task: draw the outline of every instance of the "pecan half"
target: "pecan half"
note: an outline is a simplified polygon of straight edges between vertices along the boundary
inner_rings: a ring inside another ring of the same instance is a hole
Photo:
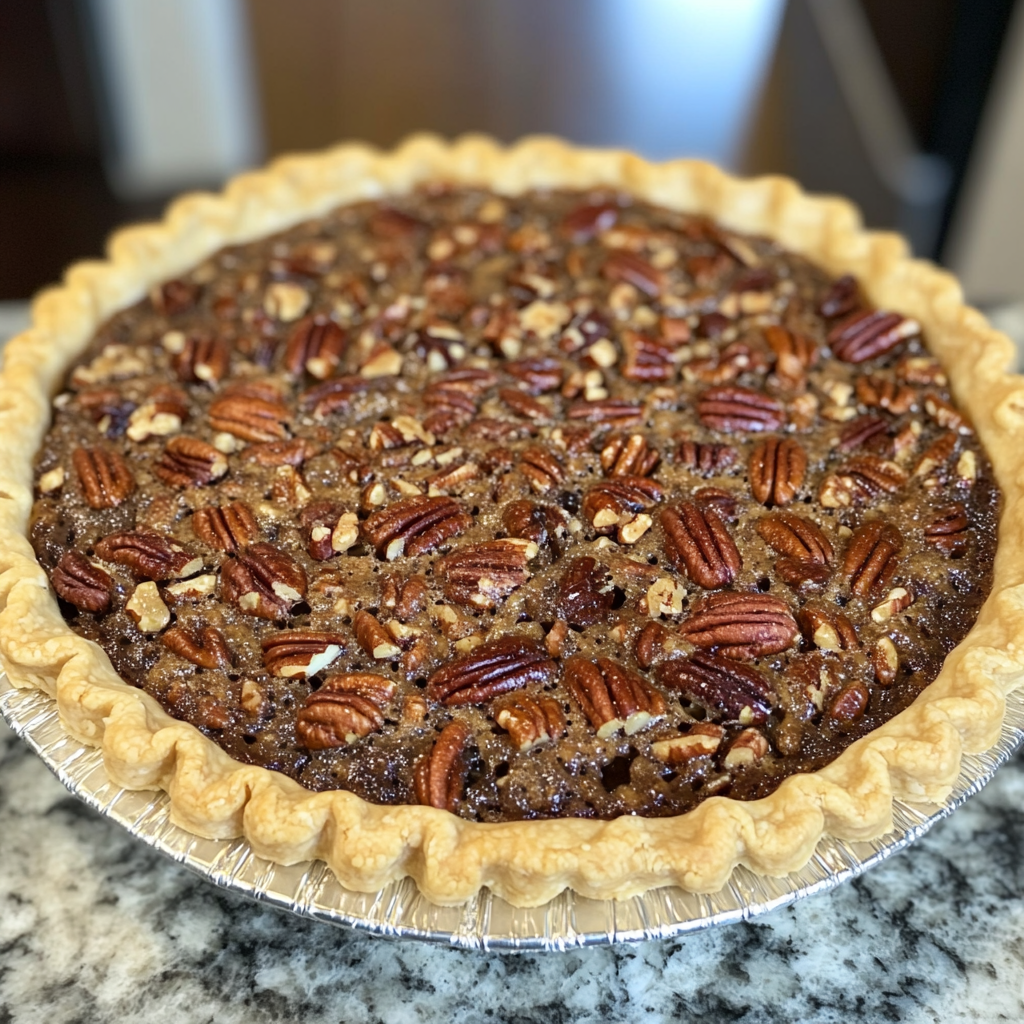
[[[584,628],[604,621],[615,600],[614,585],[606,568],[590,556],[582,556],[569,562],[559,581],[555,607],[558,615],[573,627]]]
[[[701,722],[691,727],[686,734],[657,741],[651,744],[650,753],[659,760],[671,766],[682,765],[701,757],[707,757],[716,754],[725,735],[725,731],[721,726],[708,722]]]
[[[746,728],[738,735],[730,747],[723,761],[723,767],[728,770],[735,770],[757,763],[763,759],[770,749],[769,740],[756,728]]]
[[[192,663],[208,669],[227,668],[232,662],[231,654],[223,635],[215,627],[205,626],[197,631],[175,624],[161,636],[162,643],[176,654]]]
[[[318,452],[318,446],[306,438],[293,438],[285,440],[276,440],[253,444],[246,448],[243,455],[245,460],[266,467],[272,468],[286,465],[298,467]]]
[[[459,548],[448,555],[438,560],[437,569],[443,583],[445,596],[451,602],[483,609],[495,608],[510,594],[528,581],[531,576],[527,567],[531,558],[536,557],[538,546],[534,542],[520,539],[502,539],[483,542]]]
[[[862,447],[868,447],[881,454],[891,450],[892,446],[888,434],[889,424],[881,417],[870,414],[865,414],[854,419],[844,426],[840,434],[837,447],[840,452],[849,452]]]
[[[834,554],[834,549],[820,528],[814,522],[788,511],[780,511],[759,520],[756,526],[757,532],[774,551],[781,555],[823,564],[831,564]]]
[[[705,426],[726,433],[776,431],[785,425],[785,409],[779,401],[757,390],[732,385],[708,388],[697,398],[697,415]]]
[[[346,650],[346,643],[343,635],[335,632],[316,631],[305,629],[275,631],[261,641],[264,665],[272,675],[286,678],[299,677],[310,678],[325,668]]]
[[[703,476],[719,475],[737,462],[738,454],[735,448],[724,444],[706,443],[683,439],[676,448],[674,461],[679,465]]]
[[[639,405],[624,399],[601,399],[592,401],[577,401],[568,407],[567,416],[569,420],[577,420],[589,423],[621,427],[627,427],[640,423],[643,418],[643,408]]]
[[[226,562],[222,570],[222,591],[224,599],[237,605],[243,613],[276,621],[287,620],[293,606],[305,597],[307,588],[306,574],[300,565],[286,553],[267,543],[258,543],[239,553],[234,560]]]
[[[944,467],[953,454],[957,444],[957,435],[950,430],[942,434],[931,443],[922,455],[914,469],[914,475],[920,477],[927,477]]]
[[[209,423],[214,430],[228,433],[245,441],[264,442],[279,440],[287,437],[288,408],[278,400],[271,400],[235,391],[219,397],[212,402],[208,411]]]
[[[854,457],[823,478],[819,491],[819,501],[827,509],[869,504],[882,493],[894,494],[907,483],[908,475],[904,469],[896,463],[874,456],[867,455]]]
[[[518,466],[520,472],[528,479],[533,490],[539,493],[544,493],[565,480],[565,471],[558,459],[549,451],[536,445],[526,449],[522,452]]]
[[[916,321],[885,310],[859,310],[832,328],[827,335],[827,341],[835,357],[845,362],[857,364],[885,354],[907,339],[920,333],[920,326]]]
[[[418,762],[414,771],[414,789],[417,801],[423,805],[454,812],[462,798],[467,769],[462,755],[472,735],[469,727],[461,721],[453,721],[447,725],[437,737],[430,753]]]
[[[602,268],[603,277],[613,282],[623,282],[631,285],[649,297],[654,298],[660,295],[664,287],[664,278],[662,273],[641,257],[626,250],[614,250],[607,258]]]
[[[162,455],[152,468],[153,473],[168,486],[183,488],[207,485],[225,475],[228,469],[227,458],[213,446],[194,437],[178,436],[168,442]]]
[[[663,657],[672,635],[666,627],[659,622],[649,621],[643,628],[637,636],[634,647],[634,654],[640,667],[646,669],[652,666]]]
[[[808,604],[804,606],[798,614],[799,622],[808,641],[820,649],[830,651],[860,650],[860,643],[853,625],[846,615],[833,606]]]
[[[544,743],[559,740],[566,734],[566,723],[561,706],[556,699],[540,695],[533,697],[524,693],[519,693],[504,702],[496,709],[494,717],[498,725],[508,732],[513,743],[519,751],[524,752]]]
[[[195,510],[191,520],[192,528],[197,537],[212,547],[227,552],[234,553],[246,547],[259,537],[260,529],[250,508],[242,502],[233,502],[223,506],[211,506]]]
[[[790,647],[801,633],[785,601],[767,594],[722,592],[707,595],[696,606],[693,614],[679,625],[679,633],[695,646],[718,648],[721,654],[731,658],[750,659],[780,652]]]
[[[742,565],[741,555],[726,527],[716,512],[709,508],[702,508],[691,502],[684,502],[679,505],[662,511],[660,520],[666,535],[665,549],[670,561],[679,569],[685,571],[696,584],[709,589],[725,586],[735,578]]]
[[[304,707],[296,715],[296,736],[301,745],[310,750],[330,749],[349,744],[382,728],[385,721],[383,710],[393,697],[396,690],[395,684],[384,677],[371,673],[342,673],[328,678],[320,688],[307,696]]]
[[[225,377],[229,368],[231,349],[228,340],[222,336],[214,336],[190,334],[181,336],[182,342],[180,350],[172,354],[171,364],[179,380],[188,383],[198,382],[217,383]]]
[[[292,377],[299,377],[304,371],[321,381],[332,375],[339,363],[346,344],[346,334],[338,324],[322,317],[309,316],[298,322],[288,338],[284,356],[284,368]]]
[[[749,473],[751,490],[755,500],[766,505],[784,505],[792,502],[804,480],[808,462],[807,453],[798,442],[790,438],[769,437],[758,442],[752,450],[749,463]]]
[[[862,525],[854,531],[844,556],[843,573],[854,593],[866,598],[873,590],[886,586],[896,569],[898,552],[902,549],[903,539],[899,530],[893,525],[878,520],[874,520]]]
[[[118,506],[132,494],[136,486],[135,478],[121,454],[117,450],[102,448],[76,448],[72,455],[72,463],[78,476],[86,503],[93,509],[111,508]]]
[[[827,713],[828,718],[840,724],[850,723],[855,721],[861,717],[867,708],[870,698],[870,694],[864,683],[856,682],[845,687],[836,695]]]
[[[619,208],[611,203],[588,203],[576,207],[564,216],[559,225],[559,232],[570,241],[576,244],[584,244],[603,232],[612,228],[618,218]]]
[[[166,537],[147,531],[125,531],[108,535],[96,543],[95,552],[101,559],[126,566],[136,575],[152,580],[174,579],[189,576],[202,569],[202,560]]]
[[[150,299],[154,308],[164,316],[172,316],[193,308],[198,302],[202,292],[202,287],[199,283],[180,279],[174,279],[153,288],[150,292]]]
[[[847,274],[834,281],[828,288],[819,303],[818,309],[822,316],[830,319],[845,316],[861,306],[861,302],[857,280],[851,275]]]
[[[534,395],[557,389],[561,386],[563,377],[563,366],[557,359],[546,357],[538,357],[507,362],[504,367],[505,371],[514,377],[529,394]]]
[[[96,614],[103,614],[109,610],[115,589],[115,582],[106,572],[92,564],[86,556],[72,549],[65,552],[51,574],[51,581],[58,596],[80,610]]]
[[[776,357],[775,373],[786,382],[795,383],[803,380],[806,370],[815,365],[818,360],[819,352],[814,342],[805,335],[793,332],[777,325],[770,325],[764,328],[765,341]]]
[[[663,491],[657,483],[645,477],[620,476],[606,480],[592,487],[585,496],[582,503],[583,514],[599,533],[610,533],[617,526],[625,525],[638,512],[654,507],[663,498]]]
[[[579,705],[600,738],[607,738],[621,729],[628,735],[633,735],[664,715],[667,709],[664,696],[640,676],[608,658],[598,658],[595,662],[583,657],[572,657],[565,663],[564,676],[566,687]]]
[[[428,553],[472,526],[472,520],[456,499],[442,496],[415,496],[391,504],[371,514],[363,524],[363,534],[374,547],[378,556],[392,560],[404,554],[410,557]]]
[[[964,506],[958,503],[943,509],[923,530],[925,540],[934,546],[946,556],[952,558],[960,558],[966,550],[969,543],[968,520]]]
[[[673,347],[649,336],[630,330],[623,331],[622,342],[625,357],[621,370],[622,376],[630,380],[642,382],[662,382],[670,380],[676,375],[676,353]]]
[[[538,423],[549,423],[552,419],[552,410],[542,402],[517,388],[501,388],[498,393],[498,397],[513,414]]]
[[[657,465],[660,459],[659,452],[651,446],[643,435],[635,434],[628,436],[618,435],[610,438],[600,452],[601,465],[606,475],[614,477],[644,477],[649,475]]]
[[[704,707],[713,719],[737,721],[746,725],[763,723],[768,719],[775,697],[774,688],[760,672],[720,653],[697,652],[688,658],[666,661],[655,672],[659,683],[684,694],[687,699]]]
[[[451,371],[441,376],[427,387],[423,395],[423,402],[430,411],[423,424],[426,429],[438,437],[470,422],[477,413],[484,395],[497,381],[496,375],[489,370],[468,368]]]
[[[431,675],[427,684],[427,695],[450,706],[473,703],[481,703],[500,694],[521,688],[529,684],[546,682],[556,671],[555,664],[542,646],[534,641],[518,637],[508,636],[480,644],[468,654],[449,662]]]

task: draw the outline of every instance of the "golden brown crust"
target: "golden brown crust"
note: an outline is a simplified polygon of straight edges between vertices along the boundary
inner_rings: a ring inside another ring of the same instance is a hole
[[[408,874],[431,901],[461,903],[484,885],[518,906],[540,905],[567,887],[590,898],[623,898],[669,883],[700,893],[720,889],[737,863],[772,876],[804,865],[824,831],[847,841],[874,838],[890,829],[893,798],[941,801],[958,773],[961,753],[985,750],[999,737],[1006,693],[1020,684],[1024,667],[1024,557],[1013,544],[999,547],[992,591],[967,639],[948,657],[941,673],[911,708],[858,742],[822,771],[788,778],[772,796],[752,803],[712,797],[687,815],[666,819],[624,817],[608,822],[565,820],[480,825],[430,807],[369,805],[348,792],[311,793],[283,775],[237,763],[193,727],[173,720],[147,694],[122,682],[101,650],[66,626],[25,535],[32,504],[32,460],[48,425],[50,395],[102,320],[141,297],[152,284],[181,272],[225,245],[257,238],[350,201],[404,192],[427,180],[479,184],[510,195],[538,187],[613,186],[660,205],[707,215],[739,231],[770,236],[835,274],[854,273],[873,302],[918,318],[992,459],[1005,500],[1000,534],[1015,538],[1024,528],[1024,378],[1008,374],[1014,347],[964,303],[956,280],[927,263],[910,259],[902,238],[863,230],[856,210],[843,200],[808,196],[786,178],[739,180],[698,161],[653,165],[624,152],[580,150],[550,138],[530,138],[506,150],[484,137],[467,137],[452,144],[417,135],[390,154],[351,144],[318,155],[289,157],[232,181],[222,195],[189,195],[172,204],[163,223],[122,229],[110,241],[107,260],[78,264],[33,302],[33,327],[10,342],[0,383],[0,427],[7,453],[0,473],[0,659],[14,685],[40,688],[56,698],[65,728],[79,740],[102,748],[108,772],[118,786],[167,790],[175,822],[205,837],[246,836],[256,853],[284,864],[322,857],[348,889],[371,891]]]

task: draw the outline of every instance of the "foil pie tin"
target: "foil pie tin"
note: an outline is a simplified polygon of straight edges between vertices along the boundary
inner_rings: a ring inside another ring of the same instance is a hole
[[[663,938],[755,917],[801,898],[829,890],[907,847],[979,790],[1024,742],[1024,691],[1010,694],[1000,741],[985,754],[964,756],[960,775],[947,801],[940,806],[895,802],[893,831],[872,842],[847,843],[826,836],[804,869],[780,878],[762,878],[741,867],[733,872],[729,885],[713,895],[691,894],[674,887],[659,888],[625,901],[596,901],[567,892],[538,908],[516,908],[485,890],[462,907],[437,907],[422,897],[411,879],[391,884],[376,894],[361,894],[344,889],[323,862],[306,862],[285,868],[256,856],[244,839],[221,841],[198,838],[171,823],[167,795],[119,789],[107,779],[100,752],[67,736],[60,725],[55,701],[38,691],[18,690],[0,675],[0,713],[74,795],[151,846],[221,887],[301,915],[389,938],[414,939],[461,948],[506,951],[563,950],[576,947]]]

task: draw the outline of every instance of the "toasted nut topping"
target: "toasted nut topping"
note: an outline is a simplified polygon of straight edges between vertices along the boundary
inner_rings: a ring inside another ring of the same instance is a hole
[[[905,588],[897,587],[890,591],[884,600],[872,609],[871,616],[873,621],[880,624],[888,621],[895,615],[904,610],[912,604],[914,599],[912,594]]]
[[[645,598],[648,615],[655,617],[661,615],[671,616],[681,614],[684,600],[687,594],[687,590],[668,577],[662,577],[649,587]]]
[[[299,285],[291,282],[276,282],[269,285],[265,291],[263,305],[268,315],[284,322],[291,322],[302,316],[306,311],[309,305],[310,297],[307,291]]]
[[[652,755],[669,765],[683,764],[699,757],[712,755],[717,752],[724,737],[724,728],[709,724],[700,724],[693,727],[688,734],[652,743],[650,748]]]
[[[58,466],[40,475],[38,482],[39,491],[44,494],[48,494],[60,489],[64,483],[66,474],[63,466]]]

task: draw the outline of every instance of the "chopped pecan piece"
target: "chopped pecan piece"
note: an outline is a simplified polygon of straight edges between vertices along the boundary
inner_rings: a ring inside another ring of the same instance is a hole
[[[567,689],[581,707],[599,737],[605,739],[621,729],[628,735],[633,735],[664,715],[667,709],[663,695],[638,675],[608,658],[598,658],[595,662],[583,657],[573,657],[565,663],[564,676]]]
[[[831,563],[834,555],[834,549],[820,528],[814,522],[788,511],[780,511],[759,520],[756,527],[758,533],[775,552],[781,555],[823,564]]]
[[[559,582],[555,606],[559,616],[574,627],[583,628],[604,621],[615,600],[614,585],[605,566],[599,564],[592,556],[582,556],[569,562]]]
[[[662,273],[641,257],[626,250],[614,250],[608,257],[603,265],[602,272],[605,278],[612,282],[623,282],[631,285],[649,297],[654,298],[660,295],[664,287],[664,278]]]
[[[109,610],[115,589],[115,582],[106,572],[91,563],[86,556],[72,549],[65,552],[51,574],[51,581],[58,596],[80,610],[96,614],[104,614]]]
[[[676,375],[676,354],[674,348],[658,340],[630,329],[623,332],[622,342],[625,359],[621,369],[622,376],[630,380],[642,382],[662,382],[670,380]]]
[[[528,563],[537,553],[537,545],[532,541],[520,539],[502,539],[482,542],[457,549],[450,554],[438,560],[437,569],[443,582],[445,596],[449,601],[482,609],[495,608],[512,592],[525,584],[530,578]]]
[[[820,589],[828,583],[832,575],[832,569],[830,565],[809,559],[783,556],[776,560],[774,567],[777,576],[783,583],[800,592]]]
[[[157,311],[166,316],[173,316],[191,309],[197,304],[202,293],[202,287],[199,283],[182,279],[174,279],[153,288],[150,293],[150,300]]]
[[[898,673],[900,665],[898,652],[892,640],[887,636],[882,636],[877,640],[871,655],[871,660],[876,679],[880,685],[887,687],[892,685]]]
[[[746,767],[759,762],[766,756],[770,749],[769,742],[760,730],[753,728],[746,728],[735,739],[729,749],[723,761],[723,767],[727,770],[734,770]]]
[[[538,504],[530,500],[522,499],[507,503],[502,510],[502,525],[510,537],[531,540],[540,547],[552,542],[557,548],[557,540],[564,534],[567,517],[565,512],[557,506]]]
[[[964,506],[958,503],[942,510],[924,529],[924,537],[927,542],[933,545],[947,557],[959,558],[966,552],[969,540],[968,520]]]
[[[229,368],[231,349],[227,339],[219,335],[213,336],[190,334],[181,336],[181,346],[179,351],[172,353],[171,364],[179,380],[186,383],[200,382],[217,383],[225,377]]]
[[[736,463],[738,458],[737,450],[730,445],[698,442],[686,439],[680,442],[675,453],[675,463],[703,476],[718,475]]]
[[[923,453],[914,470],[914,475],[920,477],[927,477],[944,467],[954,452],[958,439],[956,434],[951,431],[947,431],[939,436]]]
[[[584,401],[574,402],[567,410],[567,419],[618,427],[627,427],[640,423],[643,418],[642,406],[624,399],[599,399],[592,401]]]
[[[781,506],[793,501],[803,482],[808,462],[807,453],[798,442],[790,438],[769,437],[758,442],[752,450],[749,465],[749,473],[751,490],[755,499],[762,504]]]
[[[775,699],[775,689],[760,672],[721,653],[696,652],[688,658],[671,660],[663,663],[656,671],[658,682],[667,687],[681,692],[690,700],[703,706],[713,718],[737,721],[746,725],[761,724],[767,720]]]
[[[916,321],[884,310],[859,310],[830,329],[827,341],[835,357],[845,362],[857,364],[876,358],[892,350],[903,341],[920,333],[920,326]]]
[[[495,711],[495,721],[508,732],[513,743],[522,753],[547,742],[556,741],[565,735],[566,725],[561,706],[554,698],[541,695],[534,697],[524,693],[519,693],[501,704]]]
[[[806,370],[817,363],[819,355],[817,347],[813,341],[805,335],[793,332],[777,325],[770,325],[764,328],[765,341],[776,357],[775,373],[786,382],[796,383],[803,380]]]
[[[707,595],[695,607],[693,614],[678,627],[681,635],[695,646],[717,648],[725,657],[750,659],[780,652],[790,647],[800,634],[797,624],[785,602],[769,594],[721,592]]]
[[[370,390],[374,385],[373,380],[357,376],[341,376],[314,386],[302,392],[298,397],[300,406],[311,410],[317,419],[323,419],[336,412],[345,411],[356,396]]]
[[[860,649],[860,644],[855,628],[847,616],[836,608],[825,605],[807,604],[798,613],[799,622],[808,641],[821,650],[834,651],[855,651]]]
[[[385,578],[382,586],[381,605],[392,612],[395,618],[404,624],[426,609],[429,593],[426,577],[416,575],[405,579],[394,574]]]
[[[264,664],[271,675],[288,678],[297,677],[310,678],[328,666],[346,650],[345,637],[341,633],[297,629],[275,631],[261,641]]]
[[[658,451],[652,447],[643,435],[634,434],[629,436],[618,435],[610,438],[600,452],[601,465],[606,475],[614,477],[646,477],[654,470],[660,459]]]
[[[868,455],[853,457],[824,478],[819,489],[819,501],[827,509],[869,504],[882,493],[894,494],[907,483],[908,475],[897,463]]]
[[[606,480],[592,487],[583,499],[582,508],[583,513],[598,533],[610,533],[615,527],[624,525],[630,521],[635,513],[654,507],[664,496],[660,486],[649,478],[621,476]]]
[[[360,610],[354,616],[352,625],[354,633],[359,644],[366,653],[376,660],[389,660],[397,657],[402,653],[400,647],[396,646],[391,635],[377,619],[374,615],[364,610]]]
[[[211,445],[194,437],[178,436],[168,442],[162,455],[152,468],[154,474],[169,486],[180,488],[208,485],[226,474],[229,466],[226,457]]]
[[[415,496],[391,504],[369,516],[362,526],[364,536],[374,547],[378,556],[392,560],[402,555],[413,557],[433,551],[448,540],[462,533],[472,525],[472,520],[456,499],[440,496]]]
[[[305,704],[296,717],[296,732],[298,741],[308,750],[330,749],[349,744],[382,728],[384,724],[384,709],[393,697],[396,690],[395,684],[384,677],[371,673],[343,673],[329,677],[320,688],[307,696]]]
[[[619,208],[611,203],[588,203],[577,207],[564,216],[559,226],[559,232],[570,241],[576,244],[584,244],[614,226],[619,215]]]
[[[663,657],[667,644],[671,638],[669,630],[659,622],[652,621],[645,624],[635,641],[634,652],[638,665],[645,669],[649,668]]]
[[[742,559],[734,541],[717,513],[709,508],[702,508],[691,502],[684,502],[679,505],[662,511],[660,519],[666,535],[665,551],[673,565],[687,573],[698,585],[710,589],[724,586],[734,579],[742,566]]]
[[[414,771],[414,790],[418,802],[423,805],[454,812],[462,798],[467,769],[462,755],[471,738],[471,731],[465,723],[457,720],[448,724],[437,737],[430,753],[418,762]]]
[[[129,439],[140,443],[153,436],[169,436],[180,430],[183,423],[189,416],[188,398],[184,391],[174,386],[166,385],[155,388],[145,403],[132,411],[125,431]],[[107,431],[109,437],[111,431],[109,427]]]
[[[125,611],[142,633],[158,633],[168,625],[171,617],[169,609],[163,600],[155,581],[146,581],[137,585],[124,607]]]
[[[710,428],[726,433],[775,431],[781,429],[785,422],[785,410],[780,402],[762,392],[748,388],[731,385],[706,389],[697,399],[697,413],[702,423]]]
[[[427,686],[427,695],[450,706],[472,703],[481,703],[503,693],[521,688],[532,683],[544,683],[556,672],[556,666],[543,647],[532,640],[511,636],[507,636],[480,644],[469,653],[447,663],[430,676]]]
[[[338,324],[325,318],[311,316],[303,319],[294,327],[288,339],[284,356],[284,368],[292,377],[300,377],[304,371],[322,381],[331,376],[338,365],[346,345],[346,334]]]
[[[96,543],[95,552],[100,559],[127,566],[135,575],[152,580],[176,579],[192,575],[202,568],[202,560],[169,539],[153,532],[143,531],[126,531],[108,535]]]
[[[86,503],[93,509],[112,508],[118,506],[134,492],[136,485],[135,478],[121,454],[114,449],[98,448],[76,448],[72,455],[72,463],[78,476]]]
[[[226,562],[222,570],[222,591],[224,599],[237,605],[243,613],[276,621],[287,620],[293,606],[305,598],[307,587],[306,574],[300,565],[286,553],[267,543],[257,543],[238,553],[234,560]]]
[[[235,390],[219,397],[212,402],[208,411],[209,423],[214,430],[228,433],[245,441],[258,442],[270,442],[287,437],[288,408],[278,400],[271,400],[241,391]]]
[[[917,393],[911,388],[878,374],[870,374],[856,378],[855,386],[857,399],[861,404],[870,408],[881,408],[895,415],[901,415],[915,408],[917,404]]]
[[[970,435],[973,431],[966,417],[949,402],[938,395],[930,392],[924,396],[923,404],[926,412],[938,425],[944,429]]]
[[[109,437],[116,437],[125,432],[126,425],[132,421],[135,404],[124,396],[118,389],[111,387],[92,389],[80,392],[76,397],[75,402],[85,416],[97,425],[98,429]],[[129,434],[135,440],[144,440],[144,437],[135,437]]]
[[[659,760],[671,766],[683,765],[697,758],[714,755],[718,750],[725,735],[725,730],[720,726],[706,721],[692,726],[686,734],[654,742],[650,748],[651,754]]]
[[[197,631],[176,624],[166,631],[161,638],[162,643],[177,655],[195,664],[207,669],[226,668],[232,663],[231,653],[223,636],[214,626],[204,626]]]
[[[534,446],[524,450],[520,457],[519,470],[529,481],[533,490],[539,493],[544,493],[565,480],[565,470],[556,457],[549,451],[538,446]]]
[[[880,589],[887,585],[896,569],[897,557],[903,543],[902,535],[894,525],[874,519],[855,530],[844,556],[843,572],[854,594],[866,598],[873,590]]]
[[[242,502],[233,502],[223,506],[210,506],[196,510],[191,519],[192,528],[197,537],[212,547],[230,553],[234,553],[246,547],[259,537],[260,529],[250,508]]]

